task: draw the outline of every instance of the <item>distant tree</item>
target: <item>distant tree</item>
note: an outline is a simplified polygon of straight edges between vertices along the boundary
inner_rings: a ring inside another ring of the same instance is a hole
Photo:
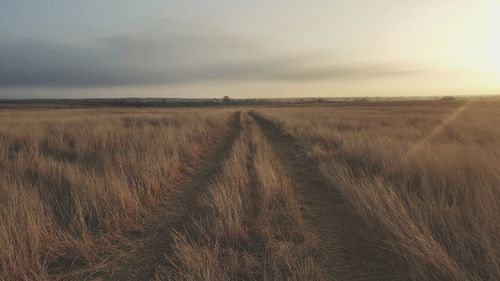
[[[445,96],[447,97],[443,97],[442,96],[441,101],[456,101],[456,98],[452,96]]]
[[[223,97],[223,101],[225,104],[229,104],[231,102],[231,98],[229,96],[225,96]]]

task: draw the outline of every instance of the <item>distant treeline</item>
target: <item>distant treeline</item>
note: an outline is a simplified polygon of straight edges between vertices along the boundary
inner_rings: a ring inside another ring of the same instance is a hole
[[[165,98],[101,98],[79,99],[10,99],[0,100],[0,105],[7,106],[20,106],[27,105],[43,107],[45,106],[64,107],[93,107],[97,106],[140,107],[200,107],[223,106],[233,105],[234,106],[257,105],[295,104],[304,103],[335,102],[331,99],[311,98],[296,98],[274,99],[233,99],[225,96],[225,98],[197,99]]]
[[[27,106],[34,107],[59,107],[63,108],[84,107],[178,107],[206,107],[229,106],[275,105],[281,105],[320,104],[324,103],[335,104],[370,104],[384,102],[393,102],[400,103],[420,101],[421,102],[435,101],[452,102],[462,101],[474,97],[470,96],[453,97],[449,96],[419,97],[353,97],[331,98],[292,98],[234,99],[226,96],[222,98],[199,99],[179,98],[102,98],[76,99],[8,99],[0,100],[0,108],[13,107],[23,107]]]
[[[137,107],[200,107],[213,106],[236,105],[254,105],[265,104],[288,103],[296,103],[298,100],[289,100],[289,101],[273,99],[219,99],[215,98],[209,99],[194,99],[162,98],[91,98],[89,99],[20,99],[0,100],[0,104],[6,105],[11,104],[25,105],[29,104],[33,105],[78,106],[114,106]]]

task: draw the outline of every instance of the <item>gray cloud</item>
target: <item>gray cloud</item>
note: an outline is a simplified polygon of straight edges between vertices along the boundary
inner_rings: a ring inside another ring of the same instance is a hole
[[[309,81],[339,79],[363,79],[399,75],[414,75],[428,71],[425,69],[384,64],[356,65],[325,65],[321,56],[308,54],[284,55],[266,52],[238,38],[211,33],[198,33],[186,29],[181,32],[169,31],[149,34],[118,36],[102,38],[86,46],[74,46],[65,44],[45,43],[29,41],[1,40],[0,45],[0,87],[93,87],[162,84],[202,82],[203,81],[245,81],[260,80],[283,81]]]

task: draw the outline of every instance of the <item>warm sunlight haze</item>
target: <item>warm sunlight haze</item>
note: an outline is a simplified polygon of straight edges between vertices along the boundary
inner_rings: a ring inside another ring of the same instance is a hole
[[[0,0],[0,281],[499,281],[500,273],[500,0],[252,0],[105,0]]]
[[[152,0],[146,4],[130,0],[105,2],[94,0],[76,3],[59,0],[43,3],[39,1],[2,1],[0,14],[0,98],[140,97],[216,97],[227,95],[241,98],[258,97],[300,97],[475,95],[498,94],[500,87],[500,21],[499,0],[435,0],[431,1],[389,0],[370,1],[358,0],[315,1],[311,3],[300,1],[164,1]]]

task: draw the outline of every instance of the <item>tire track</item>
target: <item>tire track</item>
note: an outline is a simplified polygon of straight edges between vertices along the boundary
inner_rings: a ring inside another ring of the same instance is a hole
[[[232,118],[230,131],[221,144],[217,145],[216,149],[204,158],[199,165],[200,169],[185,182],[178,187],[165,201],[161,203],[157,214],[146,223],[146,228],[139,236],[134,239],[132,246],[119,256],[107,263],[105,267],[92,274],[88,279],[93,280],[149,280],[154,278],[157,267],[164,266],[165,259],[171,257],[173,253],[173,234],[175,230],[190,222],[191,214],[196,213],[195,201],[198,194],[222,168],[224,161],[229,155],[241,129],[240,112],[236,112]]]
[[[255,250],[252,238],[247,235],[247,227],[251,227],[254,211],[254,198],[249,188],[256,188],[257,180],[252,174],[253,157],[249,140],[248,119],[248,114],[242,112],[239,117],[240,130],[233,145],[227,149],[230,150],[221,168],[214,173],[207,184],[207,192],[203,194],[197,194],[194,209],[190,214],[187,222],[176,229],[174,250],[168,259],[168,266],[158,268],[157,275],[157,280],[171,281],[176,280],[260,280],[262,278],[249,278],[241,259],[241,253],[249,258],[247,250]]]
[[[311,232],[316,235],[318,240],[317,258],[324,270],[324,274],[330,280],[407,280],[404,267],[398,258],[383,249],[381,241],[377,241],[365,224],[355,211],[342,197],[341,193],[328,186],[328,181],[319,171],[316,164],[305,152],[303,148],[290,137],[283,133],[279,126],[255,112],[251,112],[251,116],[254,118],[271,145],[281,159],[287,169],[298,196],[297,197],[303,208],[302,214]]]
[[[265,138],[255,120],[245,112],[241,116],[242,129],[230,158],[221,172],[208,187],[209,192],[200,196],[199,204],[202,210],[192,214],[191,223],[184,225],[177,236],[175,256],[173,261],[173,271],[159,269],[158,280],[208,280],[212,281],[225,280],[324,280],[313,257],[310,235],[303,223],[293,189],[283,167]]]

